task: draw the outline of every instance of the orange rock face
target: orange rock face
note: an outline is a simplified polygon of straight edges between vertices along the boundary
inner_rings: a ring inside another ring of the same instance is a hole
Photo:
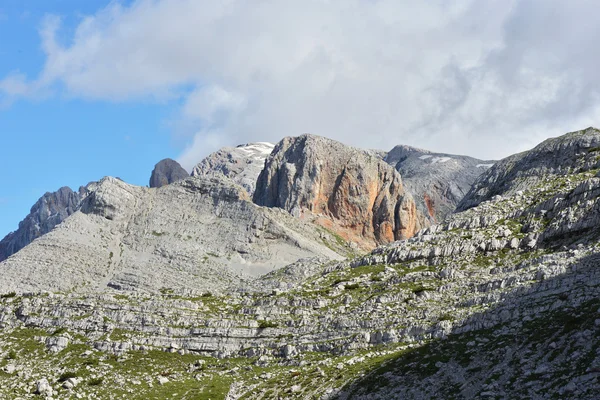
[[[357,243],[361,248],[369,249],[381,244],[413,236],[425,219],[419,216],[412,197],[404,191],[400,175],[395,169],[367,151],[356,149],[326,138],[309,135],[293,138],[286,138],[276,146],[258,180],[254,201],[259,205],[284,208],[294,215],[312,219],[316,223],[333,231],[345,239]]]

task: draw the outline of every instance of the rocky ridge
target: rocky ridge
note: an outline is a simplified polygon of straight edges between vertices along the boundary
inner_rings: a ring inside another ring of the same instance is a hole
[[[272,210],[258,207],[251,203],[245,190],[223,177],[193,177],[155,190],[129,185],[115,178],[104,178],[93,187],[78,211],[51,232],[40,238],[0,265],[3,276],[0,286],[0,291],[101,291],[109,288],[157,292],[164,287],[177,291],[219,291],[228,285],[291,263],[302,257],[318,255],[334,258],[340,257],[333,249],[341,249],[332,236],[293,218],[281,210]]]
[[[80,187],[79,191],[75,192],[68,187],[62,187],[58,191],[45,193],[32,207],[29,214],[19,223],[19,228],[15,231],[9,234],[0,241],[0,261],[2,261],[26,246],[37,238],[44,235],[49,232],[77,210],[80,205],[82,200],[87,196],[88,190],[86,187]]]
[[[309,219],[341,236],[343,240],[356,243],[365,248],[371,248],[376,245],[410,237],[428,222],[418,211],[411,196],[404,190],[400,174],[371,152],[350,147],[329,139],[312,135],[303,135],[298,137],[288,137],[279,142],[267,160],[258,180],[253,199],[257,205],[281,208],[300,218]]]
[[[597,161],[597,157],[600,153],[600,131],[592,127],[579,131],[571,132],[557,138],[548,139],[531,150],[508,157],[497,163],[478,178],[469,192],[462,200],[456,210],[463,211],[497,195],[510,194],[524,190],[531,186],[536,186],[541,180],[553,177],[560,179],[571,174],[590,169]]]
[[[238,146],[234,148],[229,147],[225,147],[214,153],[212,153],[195,166],[191,174],[193,176],[201,176],[215,174],[221,174],[229,178],[237,184],[243,187],[251,196],[253,195],[258,177],[264,166],[265,160],[273,150],[274,144],[263,142],[258,142]]]
[[[496,161],[481,160],[465,156],[437,153],[404,145],[400,145],[395,147],[383,157],[384,161],[396,168],[402,177],[403,183],[406,191],[412,194],[418,209],[422,214],[429,217],[432,222],[442,222],[446,216],[453,212],[459,203],[470,189],[475,180],[484,172],[493,165]]]

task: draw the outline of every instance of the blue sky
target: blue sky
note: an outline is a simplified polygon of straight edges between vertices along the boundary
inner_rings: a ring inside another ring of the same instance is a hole
[[[468,0],[416,2],[412,0],[263,0],[259,2],[242,0],[1,0],[0,5],[0,167],[3,183],[0,187],[0,237],[14,229],[41,194],[67,185],[74,189],[109,174],[133,184],[146,185],[154,164],[166,156],[178,160],[187,170],[217,148],[256,141],[278,142],[282,137],[310,133],[329,137],[353,146],[388,150],[400,143],[446,153],[465,154],[491,161],[532,147],[544,139],[600,123],[599,24],[589,15],[597,15],[597,3],[589,0]]]
[[[80,100],[65,93],[41,99],[17,99],[9,105],[0,107],[0,169],[3,183],[0,187],[0,238],[18,227],[18,222],[28,213],[30,208],[43,193],[67,186],[74,189],[107,175],[118,176],[130,183],[146,186],[152,169],[157,160],[168,157],[176,158],[180,151],[169,135],[168,121],[173,106],[151,102],[109,102],[101,100]],[[44,16],[48,13],[64,15],[66,30],[72,29],[84,14],[89,14],[106,5],[106,1],[55,0],[41,1],[3,0],[0,4],[0,77],[17,70],[33,76],[41,71],[44,61],[38,29]]]

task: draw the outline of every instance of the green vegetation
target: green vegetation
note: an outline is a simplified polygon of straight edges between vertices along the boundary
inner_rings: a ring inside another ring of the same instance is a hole
[[[59,336],[67,332],[67,329],[63,327],[60,327],[58,328],[52,332],[51,336]]]
[[[62,382],[60,383],[67,381],[68,379],[75,378],[79,377],[79,374],[75,372],[69,371],[70,372],[65,372],[60,375],[58,379],[58,382]]]
[[[259,320],[258,323],[258,328],[261,329],[271,328],[275,328],[279,325],[276,322],[272,321],[263,320]]]
[[[99,386],[104,382],[104,378],[103,377],[99,377],[97,378],[93,378],[88,381],[88,385],[91,386]]]

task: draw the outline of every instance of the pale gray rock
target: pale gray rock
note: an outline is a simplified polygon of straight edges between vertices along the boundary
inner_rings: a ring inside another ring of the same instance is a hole
[[[52,396],[53,392],[53,388],[52,387],[46,378],[42,378],[36,382],[36,393],[42,396],[48,397]]]
[[[395,146],[384,158],[384,161],[396,168],[401,175],[406,191],[412,194],[418,209],[422,214],[427,216],[434,222],[442,222],[446,216],[454,211],[458,204],[470,189],[474,181],[484,172],[493,165],[495,161],[475,159],[471,157],[448,154],[437,153],[404,145]]]
[[[337,246],[335,238],[317,230],[315,226],[295,219],[282,210],[262,208],[252,204],[245,190],[223,177],[192,177],[157,189],[132,186],[114,178],[104,178],[95,186],[78,211],[53,231],[37,240],[17,254],[0,264],[3,276],[0,282],[0,292],[76,290],[85,291],[104,290],[108,288],[157,292],[164,287],[182,291],[219,291],[228,285],[268,272],[307,257],[320,256],[336,259],[341,257],[331,249]]]
[[[193,176],[202,176],[216,174],[221,174],[229,178],[242,187],[252,196],[255,189],[257,180],[260,173],[264,167],[265,161],[274,148],[273,144],[265,142],[258,142],[241,145],[234,148],[230,147],[225,147],[213,153],[208,156],[194,167],[191,174]]]
[[[81,187],[77,193],[66,187],[62,187],[58,191],[44,194],[33,206],[30,212],[19,224],[19,228],[15,231],[9,234],[0,241],[0,261],[4,260],[24,247],[37,238],[49,232],[77,210],[81,202],[85,197],[87,193],[87,188]]]
[[[189,176],[188,172],[176,161],[169,158],[162,160],[156,164],[152,172],[149,183],[151,188],[158,188],[184,179]]]
[[[462,211],[475,206],[498,195],[513,194],[538,186],[543,183],[544,179],[555,179],[559,177],[565,177],[573,173],[596,169],[600,166],[600,162],[598,158],[600,142],[600,130],[591,127],[586,129],[569,133],[556,138],[548,139],[531,150],[510,156],[498,162],[478,178],[469,192],[457,207],[457,211]]]

